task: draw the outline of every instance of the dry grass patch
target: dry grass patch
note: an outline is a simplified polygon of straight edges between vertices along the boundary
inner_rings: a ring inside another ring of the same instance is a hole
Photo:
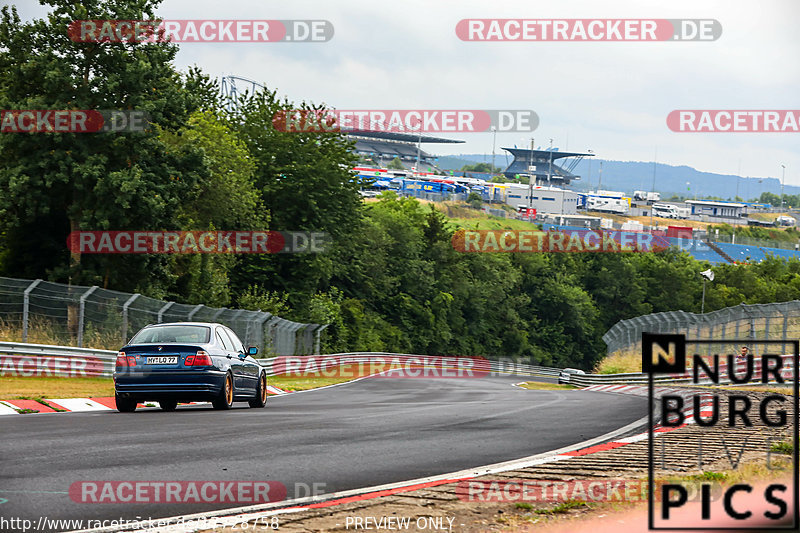
[[[77,339],[70,335],[65,324],[58,326],[51,321],[37,317],[31,317],[29,324],[26,343],[63,346],[77,346]],[[121,331],[101,332],[96,330],[89,326],[85,328],[83,339],[84,348],[117,350],[125,344],[121,339]],[[13,342],[22,342],[22,323],[0,319],[0,341]]]
[[[642,364],[641,353],[637,351],[630,351],[624,351],[616,352],[604,358],[596,364],[594,372],[600,374],[637,373],[642,372]]]
[[[71,398],[94,397],[108,397],[114,395],[114,384],[112,378],[94,377],[77,378],[69,377],[11,377],[5,376],[0,379],[0,399],[4,400],[23,399],[39,400],[45,398]]]

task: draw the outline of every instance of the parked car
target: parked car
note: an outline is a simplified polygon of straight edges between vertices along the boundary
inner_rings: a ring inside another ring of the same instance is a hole
[[[266,372],[252,356],[257,354],[257,347],[249,347],[247,352],[236,334],[224,325],[215,323],[186,322],[149,325],[141,330],[117,354],[114,375],[116,405],[119,412],[134,412],[138,403],[156,400],[164,411],[174,411],[179,402],[210,401],[215,409],[229,409],[235,401],[248,401],[251,407],[264,407],[267,399],[267,385]]]
[[[583,370],[571,368],[565,368],[559,373],[558,382],[560,384],[569,384],[571,375],[578,374],[585,375],[585,372]]]

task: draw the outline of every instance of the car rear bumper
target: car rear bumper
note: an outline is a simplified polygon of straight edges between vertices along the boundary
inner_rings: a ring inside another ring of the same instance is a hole
[[[114,373],[115,392],[118,396],[143,400],[173,399],[182,400],[206,400],[213,399],[219,395],[224,385],[226,371],[214,370],[182,370],[150,372],[138,372],[134,371]]]

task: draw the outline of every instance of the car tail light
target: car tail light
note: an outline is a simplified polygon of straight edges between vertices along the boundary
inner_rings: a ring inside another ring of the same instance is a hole
[[[195,355],[190,355],[186,356],[184,364],[186,366],[192,366]]]
[[[192,366],[212,366],[212,361],[210,357],[207,352],[201,350],[197,352],[192,361]]]
[[[132,366],[130,367],[136,366],[136,358],[133,356],[127,356],[128,366]]]
[[[127,357],[126,356],[125,352],[120,351],[118,353],[115,365],[117,367],[123,367],[132,366],[130,365],[129,364],[129,359],[132,359]],[[134,366],[135,364],[135,358],[133,358],[134,360]]]

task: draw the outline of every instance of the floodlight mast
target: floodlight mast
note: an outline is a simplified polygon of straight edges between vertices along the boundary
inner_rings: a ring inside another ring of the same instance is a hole
[[[785,168],[786,168],[785,164],[781,164],[782,169],[781,190],[781,212],[783,212],[784,204],[784,194],[785,172]]]
[[[491,174],[494,175],[495,169],[495,161],[496,139],[496,135],[497,131],[496,127],[493,126],[491,129],[493,133],[493,138],[492,159],[492,163]]]
[[[590,156],[589,161],[589,167],[587,179],[588,179],[587,188],[588,192],[591,192],[591,167],[592,161]],[[587,153],[592,154],[594,154],[593,150],[589,149],[587,149]]]
[[[534,139],[532,136],[531,141],[531,149],[529,159],[529,184],[528,207],[528,218],[530,221],[530,214],[533,207],[532,202],[532,197],[534,182],[534,172],[535,172],[533,164]]]
[[[701,304],[701,314],[704,314],[704,307],[706,288],[706,282],[714,280],[714,273],[710,268],[705,271],[700,272],[700,274],[703,279],[703,288]]]

